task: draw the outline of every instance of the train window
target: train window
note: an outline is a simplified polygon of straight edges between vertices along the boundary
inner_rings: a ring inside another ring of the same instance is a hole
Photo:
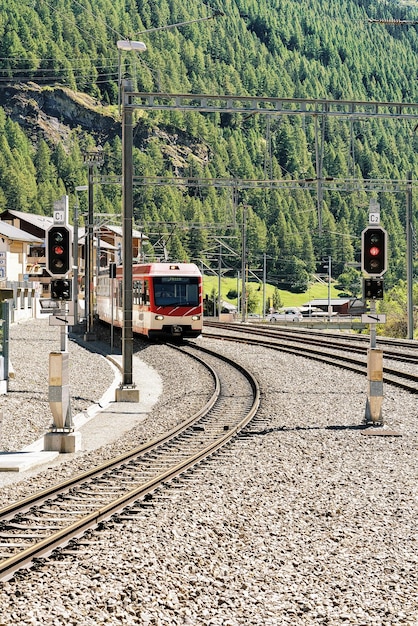
[[[143,304],[148,305],[150,305],[149,282],[150,281],[146,280],[143,285]]]
[[[148,282],[146,281],[134,280],[132,285],[133,285],[132,295],[133,301],[133,305],[137,305],[150,304]],[[115,292],[116,301],[118,307],[123,307],[123,281],[119,280],[117,284],[117,292]]]
[[[118,284],[117,304],[118,307],[122,307],[123,305],[123,281],[119,279]]]
[[[100,276],[98,281],[97,290],[97,295],[99,296],[108,297],[110,293],[110,283],[109,279],[105,276]]]
[[[142,282],[140,281],[133,281],[133,305],[137,305],[141,304],[141,300]]]
[[[154,299],[157,306],[171,305],[186,306],[197,306],[199,303],[199,297],[198,278],[194,277],[180,276],[169,276],[154,278]]]

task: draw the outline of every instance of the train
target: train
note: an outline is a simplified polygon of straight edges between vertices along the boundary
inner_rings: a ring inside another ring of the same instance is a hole
[[[132,324],[133,332],[153,339],[179,339],[196,338],[201,335],[203,326],[203,299],[202,274],[194,263],[161,263],[134,264],[132,268]],[[97,313],[100,320],[121,328],[123,324],[123,267],[118,265],[115,277],[111,277],[109,271],[100,275],[97,287]]]

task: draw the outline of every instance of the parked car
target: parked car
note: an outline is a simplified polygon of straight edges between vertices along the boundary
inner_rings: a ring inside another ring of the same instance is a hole
[[[272,313],[268,318],[270,322],[286,321],[297,322],[303,320],[303,316],[299,309],[295,308],[286,308],[276,312]]]
[[[302,312],[303,317],[320,317],[325,315],[327,314],[323,310],[318,307],[310,306],[305,306],[300,308],[301,314]]]

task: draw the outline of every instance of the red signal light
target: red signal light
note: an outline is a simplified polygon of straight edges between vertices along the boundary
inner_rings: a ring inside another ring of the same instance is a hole
[[[387,234],[383,227],[378,226],[374,227],[367,227],[362,233],[362,270],[371,276],[380,276],[386,272],[387,268],[387,259],[386,261],[387,253]]]
[[[47,231],[46,243],[47,261],[47,270],[52,276],[59,277],[65,277],[71,268],[72,262],[72,239],[69,227],[54,225]]]

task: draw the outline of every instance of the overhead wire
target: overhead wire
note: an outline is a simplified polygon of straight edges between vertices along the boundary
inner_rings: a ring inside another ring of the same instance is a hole
[[[68,71],[70,68],[72,71],[83,70],[86,68],[82,65],[78,67],[74,66],[68,67],[43,68],[39,68],[39,71],[45,72]],[[29,71],[34,68],[29,67],[27,68],[14,68],[13,72],[17,74],[24,72]],[[111,66],[107,65],[94,65],[95,69],[100,70],[109,70]],[[6,72],[10,70],[10,68],[0,68],[0,72]],[[117,66],[115,66],[115,72],[117,72]],[[21,60],[26,60],[25,58]]]
[[[24,80],[46,80],[45,74],[50,71],[57,75],[49,77],[50,82],[63,80],[59,72],[66,73],[71,72],[77,81],[77,72],[87,71],[83,67],[52,68],[33,68],[33,62],[45,63],[56,61],[56,59],[46,58],[35,59],[31,58],[31,68],[0,68],[0,82],[18,82]],[[75,15],[68,16],[60,11],[46,0],[40,0],[43,4],[49,8],[51,12],[60,14],[60,18],[69,22],[84,36],[92,39],[96,41],[95,35],[86,29],[77,24]],[[173,28],[180,27],[184,25],[213,19],[224,14],[221,10],[212,9],[212,14],[195,20],[147,29],[139,32],[138,35]],[[111,26],[100,16],[96,14],[77,0],[70,0],[70,2],[80,8],[97,22],[101,23],[109,32],[121,39],[126,39],[127,37]],[[158,78],[157,72],[151,69],[139,54],[131,57],[134,66],[133,68],[136,74],[136,65],[138,62],[145,67],[153,76]],[[0,60],[11,63],[22,62],[29,62],[28,58],[18,57],[9,58],[3,56]],[[83,58],[66,59],[67,61],[81,63]],[[110,61],[110,67],[115,66],[120,62],[118,58],[117,64],[113,57]],[[99,73],[103,66],[93,66]],[[112,69],[107,75],[111,80],[112,74]],[[91,63],[91,57],[86,57],[90,65]],[[99,84],[106,81],[100,80],[95,82]],[[28,71],[28,76],[24,76],[24,71]],[[9,75],[2,77],[2,73],[6,73]],[[85,78],[83,74],[78,80]]]
[[[57,13],[61,16],[60,17],[69,22],[71,22],[80,33],[86,35],[92,39],[94,40],[95,38],[93,34],[89,31],[82,28],[77,24],[73,22],[70,18],[47,2],[47,0],[39,0],[42,2],[49,8],[52,12]],[[92,16],[96,19],[94,15]],[[73,2],[76,0],[72,0]],[[74,14],[73,17],[75,18]]]
[[[118,61],[115,49],[115,56],[109,59],[109,65],[94,65],[89,68],[84,68],[78,65],[76,66],[57,68],[43,68],[39,67],[40,63],[57,62],[57,60],[52,58],[31,58],[30,60],[26,57],[0,57],[0,61],[8,63],[30,63],[32,67],[24,68],[0,67],[0,83],[9,82],[18,82],[34,80],[38,82],[67,82],[62,80],[61,73],[68,74],[70,71],[74,76],[74,80],[83,80],[86,76],[85,72],[96,70],[100,74],[102,79],[105,76],[112,80],[117,80],[118,74]],[[60,17],[73,25],[83,36],[95,40],[95,35],[75,22],[75,16],[67,16],[54,7],[46,0],[40,0],[54,13],[59,13]],[[101,18],[88,9],[76,0],[70,0],[75,4],[88,13],[94,20],[103,24],[107,30],[118,37],[124,36],[114,29]],[[91,57],[84,56],[70,59],[66,58],[68,62],[80,64],[84,60],[91,64]],[[107,82],[104,80],[96,80],[97,84]],[[38,63],[37,67],[33,67],[34,60]],[[108,74],[102,74],[104,69],[108,70]],[[48,72],[54,73],[54,75],[45,76]],[[84,72],[84,74],[77,76],[77,72]],[[101,63],[107,59],[100,58]],[[1,76],[7,72],[8,76]]]
[[[72,3],[75,4],[81,8],[87,13],[91,15],[94,19],[94,20],[98,21],[104,25],[106,29],[110,30],[113,34],[117,35],[118,38],[123,39],[127,39],[123,35],[114,29],[104,20],[100,17],[96,15],[89,9],[76,0],[71,0]]]

